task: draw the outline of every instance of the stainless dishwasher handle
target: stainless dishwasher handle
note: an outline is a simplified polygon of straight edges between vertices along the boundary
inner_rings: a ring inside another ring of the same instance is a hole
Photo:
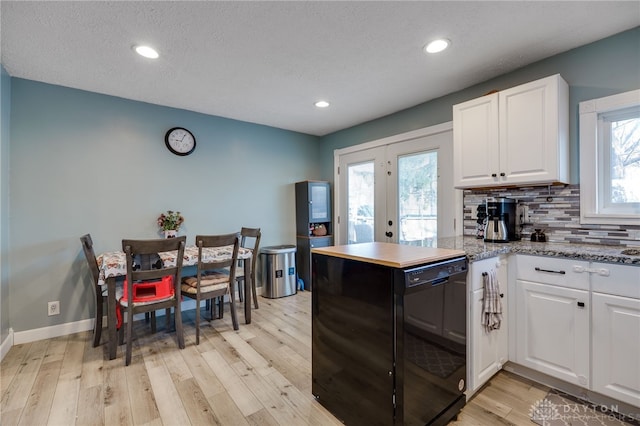
[[[535,270],[539,272],[545,272],[559,274],[563,275],[567,273],[566,272],[562,270],[558,271],[552,270],[542,269],[538,267],[535,267]]]

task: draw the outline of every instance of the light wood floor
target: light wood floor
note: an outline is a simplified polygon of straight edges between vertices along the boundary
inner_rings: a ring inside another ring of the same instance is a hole
[[[164,318],[159,318],[157,334],[151,334],[143,322],[135,324],[138,336],[131,365],[124,367],[123,348],[119,348],[117,359],[108,362],[105,343],[97,348],[91,346],[91,333],[87,332],[14,346],[0,364],[1,374],[0,424],[5,425],[234,425],[341,425],[338,421],[313,399],[311,392],[311,330],[310,317],[311,293],[304,292],[281,299],[259,299],[260,309],[253,311],[253,323],[245,326],[243,315],[239,313],[240,331],[233,331],[228,311],[223,320],[203,323],[200,346],[195,346],[194,310],[184,312],[186,349],[178,350],[173,333],[164,332]],[[533,425],[528,416],[531,405],[545,396],[547,389],[502,371],[468,403],[453,425]]]

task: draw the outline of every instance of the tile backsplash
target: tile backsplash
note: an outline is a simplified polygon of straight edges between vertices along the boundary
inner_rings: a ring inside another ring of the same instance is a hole
[[[540,227],[545,233],[549,242],[575,242],[640,247],[640,225],[580,225],[580,190],[579,185],[552,186],[471,190],[464,190],[464,209],[463,213],[464,225],[463,234],[476,236],[477,220],[477,206],[484,203],[487,197],[506,197],[515,199],[519,202],[526,204],[529,208],[530,223],[525,225],[520,232],[523,239],[529,239],[532,232]]]

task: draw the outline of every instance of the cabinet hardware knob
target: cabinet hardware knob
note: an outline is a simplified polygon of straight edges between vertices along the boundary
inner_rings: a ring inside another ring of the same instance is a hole
[[[504,298],[504,294],[502,292],[500,295],[500,298]]]
[[[393,232],[385,232],[385,236],[390,238],[393,237]]]
[[[495,178],[496,176],[497,178],[497,174],[496,173],[492,173],[491,176]]]
[[[558,271],[552,270],[542,269],[538,267],[535,267],[535,270],[539,272],[545,272],[558,274],[562,274],[562,275],[566,274],[566,272],[562,270]]]
[[[502,177],[506,176],[507,175],[503,172],[501,172],[500,175]]]
[[[585,303],[583,302],[577,302],[577,306],[582,308],[585,307]]]

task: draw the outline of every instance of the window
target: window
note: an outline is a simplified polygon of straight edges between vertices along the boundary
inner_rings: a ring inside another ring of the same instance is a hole
[[[580,103],[580,158],[581,224],[606,224],[617,225],[640,224],[640,90],[633,91]]]

